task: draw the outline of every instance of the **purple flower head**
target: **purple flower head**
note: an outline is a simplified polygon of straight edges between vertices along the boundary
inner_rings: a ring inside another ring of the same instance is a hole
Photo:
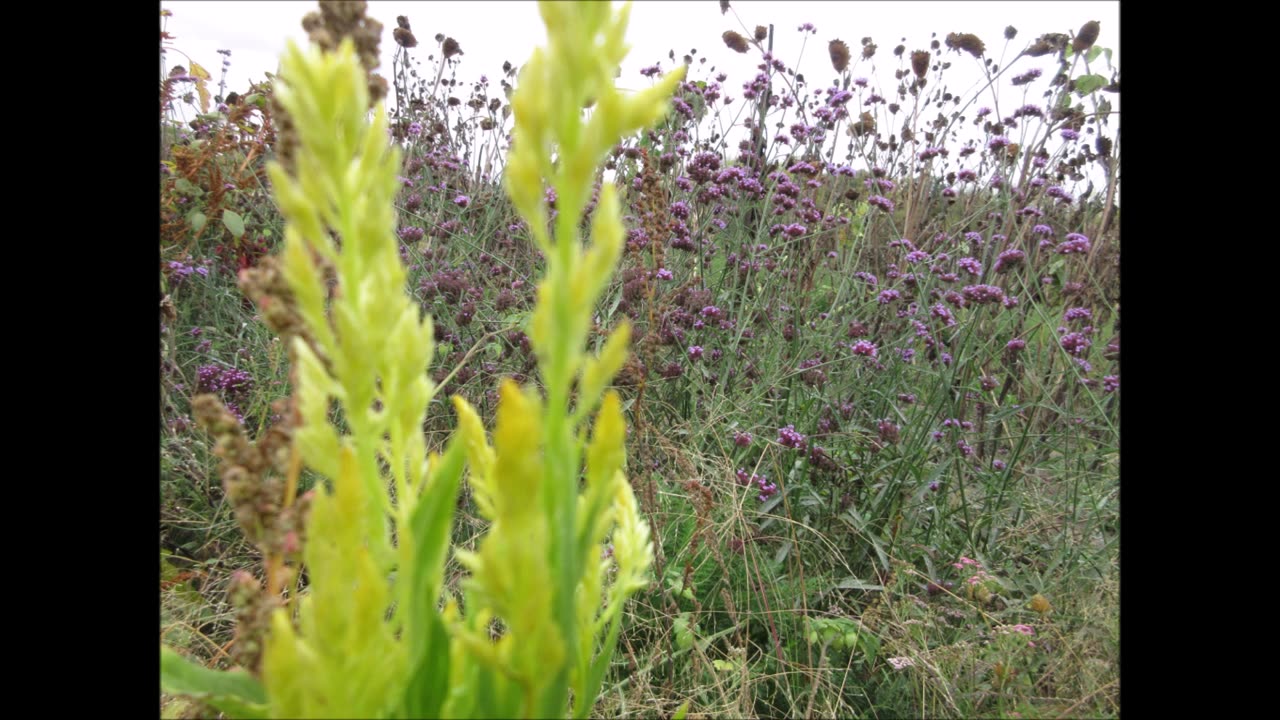
[[[459,194],[454,198],[453,203],[459,207],[464,208],[468,207],[470,203],[469,197]]]
[[[1011,82],[1015,86],[1024,85],[1031,82],[1042,75],[1042,70],[1038,68],[1033,68],[1025,73],[1014,77]]]
[[[1092,314],[1090,309],[1083,307],[1074,307],[1067,310],[1064,314],[1064,321],[1067,322],[1080,319],[1087,320],[1091,319]]]
[[[784,446],[800,450],[805,449],[806,440],[805,436],[794,429],[794,425],[790,424],[787,427],[778,429],[778,443]]]
[[[1025,259],[1025,252],[1018,248],[1011,248],[1002,252],[998,255],[996,264],[993,268],[995,272],[1000,272],[1008,267],[1019,263]]]
[[[930,316],[937,319],[942,320],[945,325],[949,327],[956,325],[956,321],[948,308],[941,303],[937,303],[930,308]],[[921,335],[919,327],[916,334]],[[923,334],[928,335],[927,328]]]
[[[669,280],[673,278],[673,273],[669,270],[665,268],[659,268],[656,274],[657,278],[663,280]]]
[[[867,200],[868,204],[875,206],[887,212],[892,212],[895,206],[893,202],[887,198],[877,195],[872,195]]]
[[[750,432],[735,431],[733,435],[734,444],[739,447],[749,447],[754,439]]]
[[[999,302],[1003,299],[1004,293],[1002,289],[998,287],[989,285],[974,285],[963,288],[963,295],[966,301],[976,304],[991,303]]]
[[[1055,252],[1059,254],[1088,253],[1091,247],[1089,238],[1079,233],[1070,233],[1066,236],[1066,240],[1058,245]]]
[[[756,483],[761,491],[758,497],[759,501],[763,503],[778,492],[776,484],[768,482],[766,475],[753,475],[752,478]]]
[[[688,348],[688,352],[690,359],[695,360],[699,359],[703,356],[704,350],[701,346],[694,345]]]
[[[1065,335],[1061,338],[1060,343],[1063,349],[1073,356],[1078,357],[1082,356],[1093,345],[1084,332],[1073,332]]]
[[[1079,138],[1079,132],[1075,130],[1068,128],[1064,128],[1061,132],[1061,137],[1066,140],[1075,140]]]
[[[850,350],[856,355],[874,358],[878,357],[878,348],[871,342],[864,340],[859,340],[849,346]]]
[[[1111,393],[1117,391],[1120,384],[1119,377],[1116,375],[1108,375],[1103,378],[1103,386],[1104,392]]]

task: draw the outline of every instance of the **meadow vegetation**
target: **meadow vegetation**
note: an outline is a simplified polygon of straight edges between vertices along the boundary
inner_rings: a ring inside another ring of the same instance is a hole
[[[719,51],[759,58],[756,76],[730,78],[709,58],[671,54],[640,73],[654,82],[683,63],[686,74],[658,126],[615,145],[597,176],[617,184],[626,232],[620,265],[593,311],[592,352],[625,319],[633,352],[613,381],[626,419],[627,476],[655,542],[650,583],[631,598],[594,715],[898,717],[1109,717],[1119,715],[1119,161],[1118,78],[1104,32],[1086,17],[1079,28],[1008,28],[1002,38],[980,38],[948,27],[923,47],[880,46],[871,38],[823,38],[813,26],[771,28],[725,4]],[[180,4],[162,32],[160,250],[161,640],[209,668],[255,667],[261,656],[261,584],[280,590],[266,545],[297,558],[307,504],[281,507],[285,480],[272,470],[293,385],[277,262],[285,227],[266,169],[283,136],[271,75],[234,93],[195,59],[180,56]],[[421,428],[427,449],[442,451],[458,420],[449,396],[463,397],[492,428],[502,380],[540,381],[528,321],[547,262],[503,185],[519,65],[469,70],[455,37],[418,38],[403,16],[394,28],[395,62],[384,73],[391,142],[403,149],[395,232],[413,298],[434,321],[436,393]],[[832,80],[805,78],[767,50],[773,32],[802,32],[829,50]],[[488,523],[465,482],[452,525],[454,546],[474,550]],[[231,416],[245,440],[236,474],[212,426]],[[948,90],[949,70],[973,65],[990,81],[962,95]],[[163,696],[166,717],[199,716],[209,710],[191,699]],[[443,584],[456,591],[467,571],[450,557]],[[304,499],[319,479],[304,469],[295,492]],[[557,223],[557,196],[548,190],[543,209]],[[593,195],[579,224],[590,235]],[[230,416],[208,410],[214,397]]]

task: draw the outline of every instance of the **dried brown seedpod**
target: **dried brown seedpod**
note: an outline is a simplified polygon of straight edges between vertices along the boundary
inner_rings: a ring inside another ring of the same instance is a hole
[[[837,72],[843,72],[847,69],[850,59],[850,50],[847,44],[837,38],[829,42],[829,52],[833,68]]]
[[[1048,33],[1041,36],[1025,51],[1027,55],[1034,57],[1038,57],[1061,51],[1067,44],[1068,38],[1065,34],[1057,33]]]
[[[1091,49],[1098,37],[1100,30],[1100,23],[1097,21],[1089,21],[1082,26],[1072,43],[1073,50],[1077,53],[1081,53]]]
[[[982,40],[972,33],[949,33],[946,38],[946,43],[949,48],[959,51],[962,50],[967,52],[976,58],[980,58],[985,51],[985,45]]]
[[[737,52],[745,54],[749,49],[749,45],[747,39],[735,31],[730,30],[725,32],[721,35],[727,47]]]
[[[393,28],[393,38],[398,45],[407,49],[412,48],[417,46],[418,42],[411,31],[404,26]]]
[[[917,77],[923,79],[927,73],[929,62],[931,57],[929,52],[922,50],[916,50],[911,55],[911,61],[912,69]]]

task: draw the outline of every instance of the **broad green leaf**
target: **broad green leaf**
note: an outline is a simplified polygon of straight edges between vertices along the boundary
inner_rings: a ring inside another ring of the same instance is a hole
[[[198,187],[185,178],[180,178],[175,181],[175,188],[180,192],[195,196],[203,195],[203,191]]]
[[[207,222],[207,216],[202,212],[197,210],[192,212],[186,217],[191,227],[194,231],[199,232],[203,229]]]
[[[1107,79],[1100,75],[1092,74],[1077,78],[1075,82],[1075,90],[1078,95],[1083,97],[1092,93],[1107,84]]]
[[[161,689],[167,693],[200,699],[231,717],[256,719],[268,717],[268,708],[265,690],[259,682],[243,670],[229,671],[216,671],[205,668],[188,660],[169,648],[161,645]]]
[[[864,581],[852,576],[849,576],[838,582],[834,587],[837,589],[851,589],[869,591],[882,591],[885,589],[883,585]]]
[[[226,209],[223,215],[223,223],[236,239],[240,238],[244,235],[245,229],[244,222],[240,215],[229,209]]]
[[[1104,52],[1104,48],[1095,45],[1090,49],[1086,55],[1086,62],[1092,63]]]
[[[208,89],[207,84],[211,77],[207,70],[198,64],[192,61],[190,65],[189,75],[197,78],[196,85],[200,100],[200,105],[202,112],[209,113],[210,97],[210,93]]]

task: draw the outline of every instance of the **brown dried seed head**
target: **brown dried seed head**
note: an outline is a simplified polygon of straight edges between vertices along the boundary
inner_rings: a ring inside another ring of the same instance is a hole
[[[1033,57],[1038,57],[1046,55],[1062,50],[1066,45],[1068,38],[1065,34],[1057,33],[1049,33],[1041,36],[1027,49],[1026,54]]]
[[[398,15],[396,20],[398,27],[402,28],[406,30],[410,30],[411,29],[409,21],[407,17],[403,15]]]
[[[720,0],[720,8],[723,16],[730,8],[730,3],[726,0]]]
[[[757,25],[754,30],[754,36],[757,41],[765,41],[768,37],[768,28],[762,25]]]
[[[1006,40],[1013,40],[1016,36],[1018,31],[1014,26],[1010,25],[1005,28],[1004,32],[1004,36]]]
[[[393,38],[398,45],[407,49],[412,48],[417,46],[418,42],[412,32],[404,26],[393,29]]]
[[[749,45],[746,38],[734,31],[730,30],[724,32],[722,37],[726,45],[731,49],[739,53],[746,53],[749,49]]]
[[[1097,39],[1100,31],[1100,23],[1097,21],[1089,21],[1083,25],[1077,34],[1072,44],[1073,49],[1077,54],[1088,50],[1093,46]]]
[[[876,52],[878,47],[874,42],[869,42],[869,38],[864,38],[862,56],[863,59],[872,59]]]
[[[980,58],[985,51],[985,45],[982,40],[972,33],[949,33],[946,39],[946,43],[949,48],[959,51],[963,50],[969,53],[976,58]]]
[[[911,55],[911,61],[912,69],[917,77],[923,79],[927,73],[929,63],[931,56],[929,52],[922,50],[916,50]]]
[[[446,37],[443,44],[443,52],[446,59],[450,58],[456,55],[464,54],[460,47],[459,43],[452,37]]]
[[[847,69],[850,59],[850,50],[847,44],[837,38],[829,42],[829,52],[833,68],[838,73],[843,72]]]

